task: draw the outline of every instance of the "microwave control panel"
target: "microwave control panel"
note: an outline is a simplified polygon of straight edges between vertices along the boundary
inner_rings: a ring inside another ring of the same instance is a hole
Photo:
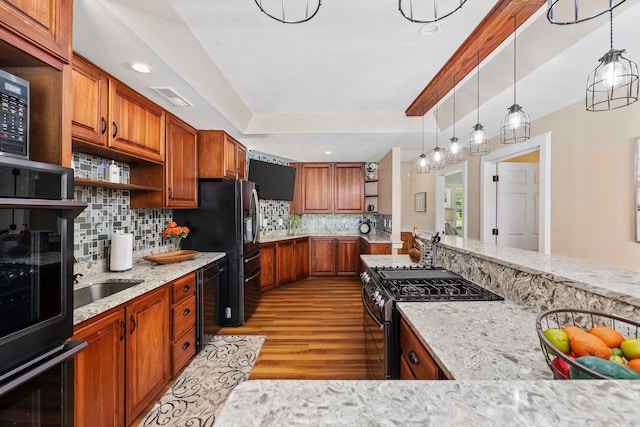
[[[29,110],[29,82],[0,70],[0,155],[6,155],[16,157],[28,158]]]

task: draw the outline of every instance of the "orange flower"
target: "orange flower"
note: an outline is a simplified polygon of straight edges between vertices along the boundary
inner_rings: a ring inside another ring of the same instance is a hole
[[[173,228],[177,226],[177,223],[172,221],[173,222],[169,222],[167,226],[169,228]]]
[[[182,232],[182,228],[180,227],[176,227],[172,229],[171,232],[174,235],[180,235]]]
[[[188,227],[184,226],[182,228],[182,232],[187,234],[191,231],[190,230]]]

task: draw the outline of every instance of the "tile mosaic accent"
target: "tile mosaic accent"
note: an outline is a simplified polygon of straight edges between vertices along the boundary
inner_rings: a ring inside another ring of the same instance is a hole
[[[368,219],[371,223],[373,230],[378,230],[391,233],[391,215],[386,215],[370,214],[366,214],[308,214],[300,215],[302,223],[300,229],[306,230],[310,232],[327,232],[332,231],[337,232],[352,231],[357,232],[359,223],[363,219]],[[268,200],[260,200],[261,231],[265,233],[273,233],[288,230],[290,211],[290,201]],[[260,153],[250,153],[248,156],[249,160],[254,159],[289,166],[289,161]]]
[[[130,192],[126,190],[76,186],[74,200],[86,202],[89,206],[74,220],[74,255],[78,263],[90,262],[97,271],[106,271],[111,239],[115,232],[121,230],[126,233],[133,233],[134,259],[137,252],[162,251],[171,243],[162,239],[161,234],[167,223],[172,220],[172,209],[130,209]],[[73,152],[73,163],[75,176],[97,180],[103,179],[106,160],[101,158],[80,153]],[[121,172],[121,182],[128,183],[130,167],[126,164],[117,162]]]

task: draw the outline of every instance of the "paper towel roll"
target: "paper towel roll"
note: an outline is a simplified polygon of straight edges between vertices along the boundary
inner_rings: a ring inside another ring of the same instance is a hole
[[[132,268],[133,235],[129,233],[120,233],[122,232],[112,235],[110,259],[110,271],[124,271]]]

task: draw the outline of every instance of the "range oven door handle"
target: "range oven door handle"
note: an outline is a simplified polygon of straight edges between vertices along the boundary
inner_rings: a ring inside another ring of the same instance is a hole
[[[245,278],[244,282],[247,283],[249,282],[261,274],[261,269],[258,269],[257,272],[248,278]]]
[[[361,296],[362,300],[364,309],[366,310],[368,314],[380,328],[384,328],[384,324],[378,320],[378,319],[371,310],[368,305],[366,301],[366,293],[364,285],[362,289]]]

